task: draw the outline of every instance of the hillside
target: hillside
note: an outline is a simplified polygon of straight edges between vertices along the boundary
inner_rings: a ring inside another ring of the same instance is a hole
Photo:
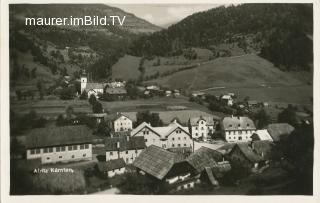
[[[81,70],[86,69],[95,80],[104,80],[110,77],[112,73],[111,67],[119,58],[125,54],[130,43],[142,33],[148,34],[162,29],[148,22],[120,9],[100,4],[12,4],[9,6],[10,16],[10,81],[12,87],[19,86],[34,86],[39,79],[47,83],[47,87],[55,84],[60,77],[67,75],[77,79]],[[24,26],[24,17],[59,17],[108,16],[112,15],[126,16],[124,26]]]
[[[287,72],[284,72],[273,66],[273,64],[266,60],[254,54],[248,54],[248,55],[220,58],[202,63],[196,68],[175,73],[166,77],[148,81],[156,83],[173,88],[182,88],[192,90],[198,90],[215,87],[255,87],[263,85],[293,85],[306,84],[306,82],[294,76]]]
[[[310,70],[310,64],[313,60],[312,36],[313,30],[313,15],[312,4],[242,4],[237,6],[219,7],[206,11],[197,13],[190,16],[162,31],[153,33],[152,35],[143,37],[133,43],[131,47],[131,54],[140,56],[144,55],[157,55],[164,56],[179,55],[185,48],[196,47],[206,48],[212,50],[216,57],[240,55],[244,53],[260,53],[261,56],[269,60],[276,66],[284,70]]]

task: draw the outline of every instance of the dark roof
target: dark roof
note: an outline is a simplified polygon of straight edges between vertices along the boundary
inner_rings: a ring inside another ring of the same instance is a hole
[[[86,89],[85,87],[86,91],[88,91],[92,89],[102,89],[103,90],[105,86],[105,84],[101,83],[90,83],[90,82],[86,84]]]
[[[224,176],[225,173],[231,170],[231,166],[229,161],[222,161],[224,162],[219,162],[217,166],[213,167],[212,170],[216,178],[220,178]]]
[[[256,128],[253,122],[250,118],[246,117],[237,117],[231,116],[233,117],[225,117],[222,122],[222,126],[224,130],[238,130],[242,129],[243,130],[255,130]]]
[[[109,120],[113,122],[123,116],[130,120],[131,120],[128,116],[124,115],[121,113],[117,113],[115,114],[111,114],[107,116],[108,120]]]
[[[187,158],[187,161],[196,169],[198,173],[202,172],[205,168],[205,167],[209,167],[212,168],[217,166],[217,162],[222,161],[223,157],[223,155],[219,152],[215,150],[205,147],[201,147],[201,148],[197,150],[191,155]]]
[[[134,166],[151,175],[157,178],[157,179],[161,180],[165,177],[172,167],[176,161],[177,160],[176,156],[178,156],[176,154],[168,151],[159,147],[152,145],[146,149],[142,152],[140,154],[135,160],[133,163]]]
[[[262,159],[267,160],[271,158],[271,154],[272,148],[274,145],[271,141],[264,140],[266,141],[261,140],[263,141],[255,141],[252,143],[253,149],[256,153],[262,157]]]
[[[88,143],[92,142],[92,132],[87,126],[83,125],[77,125],[75,126],[52,127],[48,128],[39,128],[31,130],[26,136],[26,147],[29,148],[34,148],[50,146],[55,146],[73,144]]]
[[[244,143],[237,143],[234,147],[230,153],[231,155],[233,151],[236,147],[237,148],[242,152],[246,159],[250,161],[251,162],[255,163],[260,161],[263,159],[258,155],[257,155],[249,145],[247,142],[242,142]]]
[[[125,88],[120,87],[117,87],[113,88],[106,88],[105,92],[108,94],[127,94],[127,92]]]
[[[209,167],[205,167],[205,170],[204,170],[207,175],[210,182],[213,186],[215,186],[219,185],[219,183],[215,178],[213,174],[212,169]]]
[[[146,147],[145,143],[144,138],[143,136],[131,137],[125,136],[127,137],[121,136],[119,137],[107,138],[105,141],[105,147],[106,151],[116,151],[118,150],[123,151],[128,150],[143,149]],[[121,147],[118,149],[117,143],[119,143],[119,147]]]
[[[120,159],[110,160],[106,162],[98,162],[98,167],[99,171],[103,172],[106,171],[110,171],[116,169],[124,168],[126,165],[125,161],[121,158]]]
[[[291,134],[292,130],[293,132],[295,128],[292,126],[286,123],[276,123],[274,124],[269,124],[267,128],[268,132],[271,136],[274,141],[279,141],[282,136],[285,136]]]

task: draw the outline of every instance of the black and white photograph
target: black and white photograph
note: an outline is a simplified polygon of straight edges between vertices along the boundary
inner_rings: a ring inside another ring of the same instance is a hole
[[[315,179],[314,156],[315,152],[314,113],[314,50],[314,3],[192,3],[143,3],[137,4],[95,3],[8,3],[8,30],[1,30],[8,33],[9,50],[1,50],[9,56],[7,76],[9,93],[5,99],[9,100],[8,115],[8,134],[1,134],[1,140],[8,136],[8,164],[9,196],[54,195],[159,195],[182,196],[204,195],[209,198],[217,195],[266,196],[313,196]]]

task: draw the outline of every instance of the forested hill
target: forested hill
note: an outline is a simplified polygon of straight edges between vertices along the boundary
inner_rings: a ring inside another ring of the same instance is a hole
[[[274,65],[284,70],[309,70],[313,60],[313,44],[312,40],[313,26],[313,9],[312,4],[245,4],[236,6],[220,7],[203,12],[196,13],[171,26],[167,29],[142,37],[132,45],[131,50],[132,54],[140,56],[145,55],[158,55],[163,56],[180,54],[184,48],[191,47],[199,47],[211,49],[213,52],[217,52],[216,47],[222,44],[234,44],[248,53],[253,52],[259,53],[263,57],[274,63]]]

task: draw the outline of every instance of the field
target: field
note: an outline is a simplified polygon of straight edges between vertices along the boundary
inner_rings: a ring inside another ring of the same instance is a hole
[[[140,72],[138,69],[140,61],[140,57],[131,56],[129,55],[125,55],[124,57],[120,58],[118,62],[112,66],[112,78],[115,79],[120,78],[124,80],[135,79],[139,78]]]
[[[273,84],[290,86],[291,85],[300,85],[306,82],[288,72],[284,72],[273,66],[273,64],[258,56],[253,54],[247,54],[247,55],[219,58],[206,62],[201,63],[199,67],[194,69],[182,71],[163,78],[159,78],[151,81],[152,82],[173,88],[187,88],[190,90],[198,90],[215,87],[254,87]]]

